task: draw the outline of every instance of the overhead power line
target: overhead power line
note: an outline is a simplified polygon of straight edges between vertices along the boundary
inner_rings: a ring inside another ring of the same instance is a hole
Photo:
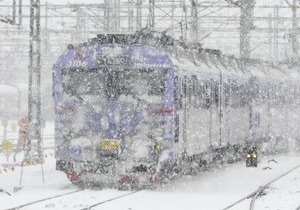
[[[238,1],[228,0],[223,0],[238,7],[242,7],[240,3]]]

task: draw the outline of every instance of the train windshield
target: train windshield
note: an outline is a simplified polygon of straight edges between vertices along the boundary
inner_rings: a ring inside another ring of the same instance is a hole
[[[164,92],[166,76],[166,70],[162,69],[148,69],[116,71],[105,69],[63,69],[62,72],[63,77],[62,82],[63,91],[69,95],[82,96],[86,95],[103,96],[109,99],[117,99],[121,95],[142,96],[162,96]]]

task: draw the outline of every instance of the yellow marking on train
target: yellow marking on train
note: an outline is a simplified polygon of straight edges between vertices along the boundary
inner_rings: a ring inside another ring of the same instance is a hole
[[[119,145],[118,140],[104,140],[101,142],[100,149],[103,150],[117,150],[119,149]]]

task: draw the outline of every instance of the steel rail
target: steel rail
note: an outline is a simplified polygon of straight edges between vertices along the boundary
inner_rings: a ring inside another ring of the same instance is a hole
[[[274,179],[261,187],[257,190],[256,190],[248,195],[244,197],[232,204],[223,209],[224,210],[226,210],[232,208],[234,206],[235,206],[241,202],[247,199],[257,197],[262,191],[263,190],[265,189],[270,185],[276,181],[280,179],[288,174],[293,171],[299,168],[300,168],[300,165],[297,166],[291,169],[285,173]],[[253,205],[254,207],[254,202]],[[250,208],[251,210],[251,207]]]
[[[119,196],[103,201],[92,205],[88,207],[86,207],[80,210],[89,210],[94,207],[101,205],[105,203],[110,202],[114,200],[120,199],[120,198],[129,196],[130,195],[140,192],[142,190],[138,190],[131,192],[127,194]]]
[[[253,197],[250,204],[250,210],[253,210],[254,208],[254,204],[258,196],[267,188],[269,187],[267,186],[265,187],[261,187]]]
[[[82,189],[80,190],[78,190],[62,194],[54,196],[53,196],[46,198],[38,200],[24,204],[22,204],[22,205],[11,208],[5,209],[8,210],[15,210],[28,206],[38,203],[49,200],[54,199],[60,197],[61,197],[72,194],[82,191],[84,190]]]
[[[280,179],[293,171],[300,167],[300,165],[299,165],[295,167],[285,173],[273,180],[268,183],[262,187],[258,190],[257,189],[257,193],[253,196],[250,207],[250,210],[253,210],[254,208],[254,204],[256,199],[260,193],[270,185],[276,181]]]

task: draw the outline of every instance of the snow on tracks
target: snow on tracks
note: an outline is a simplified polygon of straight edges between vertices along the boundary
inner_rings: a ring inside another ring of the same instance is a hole
[[[279,176],[266,184],[262,186],[258,189],[250,194],[246,196],[234,203],[230,205],[223,209],[223,210],[227,210],[235,206],[243,201],[247,199],[252,198],[250,205],[250,210],[254,210],[254,207],[255,201],[259,195],[261,195],[263,191],[269,187],[270,185],[279,180],[285,176],[289,174],[299,168],[300,168],[300,165],[299,165],[295,167]]]

